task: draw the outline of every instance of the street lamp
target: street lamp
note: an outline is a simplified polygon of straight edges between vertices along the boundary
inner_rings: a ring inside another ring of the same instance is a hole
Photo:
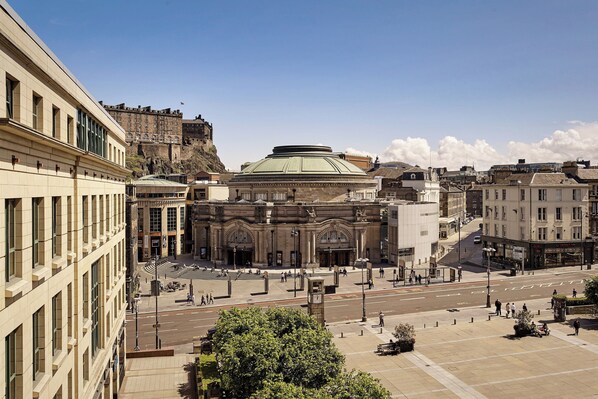
[[[328,264],[329,270],[330,271],[332,266],[331,263],[331,258],[332,250],[329,246],[328,248],[329,254],[328,260]]]
[[[236,270],[236,254],[237,248],[235,245],[233,248],[233,270]]]
[[[490,257],[492,253],[496,252],[496,249],[489,247],[487,248],[483,248],[483,250],[486,254],[487,258],[487,294],[486,307],[489,308],[491,307],[490,296]]]
[[[296,279],[297,275],[296,273],[297,259],[298,261],[296,242],[296,238],[300,232],[295,228],[294,227],[291,231],[291,236],[293,237],[294,253],[294,264],[293,262],[294,270],[294,276],[293,281],[294,279],[294,296],[295,298],[297,294],[296,283]]]
[[[140,349],[139,345],[138,328],[138,308],[140,300],[140,298],[134,298],[133,301],[135,309],[135,344],[134,351],[139,351]]]
[[[361,276],[362,298],[362,322],[366,322],[367,321],[366,310],[365,300],[366,298],[365,294],[364,281],[364,268],[366,264],[369,260],[368,258],[360,258],[356,260],[356,262],[360,262],[362,267],[361,270]]]

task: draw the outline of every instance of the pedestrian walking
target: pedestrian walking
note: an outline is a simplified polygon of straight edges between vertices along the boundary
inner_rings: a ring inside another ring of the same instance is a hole
[[[411,275],[409,277],[409,284],[412,285],[413,283],[413,279]]]
[[[202,294],[201,299],[200,306],[205,305],[207,305],[205,298],[204,294],[203,296]]]
[[[280,282],[284,282],[284,272],[282,272],[280,276]]]
[[[575,288],[573,288],[572,294],[573,298],[576,298],[577,296],[577,292]]]
[[[555,288],[553,291],[553,295],[552,293],[553,297],[555,295],[557,295],[557,291]]]
[[[577,336],[579,332],[580,324],[581,326],[580,319],[578,318],[574,321],[573,326],[575,330],[575,335]]]
[[[421,286],[422,281],[422,277],[420,273],[418,276],[418,282]]]
[[[212,293],[209,294],[209,298],[208,302],[209,304],[213,304],[214,303],[214,299],[213,298]]]
[[[187,293],[187,305],[190,305],[191,303],[191,294],[189,293]]]
[[[516,307],[515,303],[512,303],[511,305],[511,309],[512,317],[515,318],[516,316]]]
[[[384,315],[382,311],[380,311],[379,314],[379,325],[380,327],[384,327]]]
[[[380,267],[379,270],[379,276],[381,279],[384,275],[384,272],[382,267]]]
[[[510,303],[507,303],[506,306],[506,317],[508,320],[510,313]]]
[[[555,300],[553,296],[551,299],[551,309],[554,309]]]
[[[431,278],[428,274],[427,279],[427,284],[425,285],[430,285],[431,281]]]
[[[194,293],[191,297],[191,302],[194,307],[195,305],[195,295]]]
[[[528,309],[525,303],[524,302],[522,309],[527,312],[528,310]]]
[[[496,299],[495,304],[495,312],[496,316],[501,316],[501,307],[502,303],[498,300],[500,299]]]

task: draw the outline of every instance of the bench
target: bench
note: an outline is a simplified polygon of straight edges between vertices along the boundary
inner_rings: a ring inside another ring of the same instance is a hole
[[[382,343],[377,346],[377,348],[376,352],[381,355],[386,355],[390,354],[392,355],[400,353],[400,346],[395,343]]]

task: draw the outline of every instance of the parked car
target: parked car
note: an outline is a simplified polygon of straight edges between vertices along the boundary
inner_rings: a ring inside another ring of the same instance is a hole
[[[473,242],[475,243],[473,244],[477,244],[481,243],[481,236],[474,236]]]

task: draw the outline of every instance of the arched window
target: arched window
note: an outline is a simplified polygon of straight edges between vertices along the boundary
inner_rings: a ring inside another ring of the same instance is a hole
[[[320,239],[320,243],[345,243],[349,242],[347,236],[344,232],[336,230],[329,230],[322,235]]]

